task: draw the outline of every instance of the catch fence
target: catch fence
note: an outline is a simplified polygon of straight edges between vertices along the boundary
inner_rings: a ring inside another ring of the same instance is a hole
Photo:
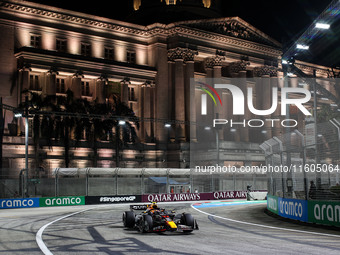
[[[317,125],[313,122],[306,124],[303,133],[296,130],[284,134],[280,137],[274,137],[266,141],[260,145],[265,154],[267,168],[268,186],[268,194],[286,198],[326,200],[331,200],[340,201],[340,196],[339,175],[340,171],[339,167],[340,153],[340,123],[336,118],[326,123],[321,123]]]

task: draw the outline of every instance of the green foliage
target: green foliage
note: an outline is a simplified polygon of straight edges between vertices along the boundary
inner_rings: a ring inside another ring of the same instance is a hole
[[[47,142],[50,149],[52,145],[52,141],[60,142],[64,145],[65,166],[68,167],[69,163],[69,150],[72,145],[78,146],[81,139],[89,142],[94,151],[95,159],[97,156],[97,140],[106,140],[107,135],[111,142],[115,141],[113,134],[114,129],[117,133],[118,123],[118,116],[127,118],[126,124],[122,128],[123,131],[120,137],[123,141],[116,141],[120,143],[137,142],[137,136],[135,126],[139,129],[139,124],[134,113],[129,107],[118,100],[114,100],[109,103],[100,104],[95,101],[90,102],[82,98],[78,99],[74,98],[73,91],[67,90],[66,96],[43,96],[35,92],[26,91],[29,95],[28,108],[29,114],[33,116],[33,138],[36,155],[39,156],[38,148],[42,141]],[[20,104],[22,112],[25,108],[25,104]],[[36,157],[38,166],[40,160]]]
[[[332,119],[340,117],[340,112],[337,111],[333,109],[332,108],[330,105],[323,104],[319,110],[318,109],[317,116],[317,122],[320,123],[327,122]]]

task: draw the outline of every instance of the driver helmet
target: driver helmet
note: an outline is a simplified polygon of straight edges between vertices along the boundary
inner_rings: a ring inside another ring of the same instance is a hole
[[[151,207],[153,209],[158,209],[158,206],[156,202],[152,202]]]

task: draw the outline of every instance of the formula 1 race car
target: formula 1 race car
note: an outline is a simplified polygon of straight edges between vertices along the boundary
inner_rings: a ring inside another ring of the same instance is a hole
[[[198,230],[198,225],[196,221],[192,215],[187,213],[177,214],[173,211],[167,211],[158,207],[156,203],[152,203],[151,205],[130,205],[130,211],[125,211],[123,214],[123,221],[124,227],[132,229],[134,228],[143,233],[154,232],[162,232],[169,231],[174,232],[174,231],[186,233],[190,233],[194,230]],[[136,215],[134,210],[143,210],[143,212]]]

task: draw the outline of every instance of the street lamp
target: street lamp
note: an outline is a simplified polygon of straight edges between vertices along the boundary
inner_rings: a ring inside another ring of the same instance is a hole
[[[124,126],[126,123],[126,121],[124,120],[118,120],[118,124],[116,128],[116,167],[119,167],[119,140],[120,134],[119,129],[120,131],[120,126]]]
[[[124,126],[126,123],[126,121],[124,120],[119,120],[118,125],[120,126]]]
[[[315,28],[322,29],[326,29],[324,30],[330,29],[330,24],[318,22],[317,24],[316,22]]]
[[[25,117],[23,118],[25,118],[25,185],[23,197],[28,197],[28,135],[29,131],[28,116],[27,112],[24,117],[23,114],[21,113],[14,113],[14,117],[17,118]]]
[[[298,44],[296,46],[297,49],[304,50],[308,50],[309,48],[309,46],[308,45]]]

